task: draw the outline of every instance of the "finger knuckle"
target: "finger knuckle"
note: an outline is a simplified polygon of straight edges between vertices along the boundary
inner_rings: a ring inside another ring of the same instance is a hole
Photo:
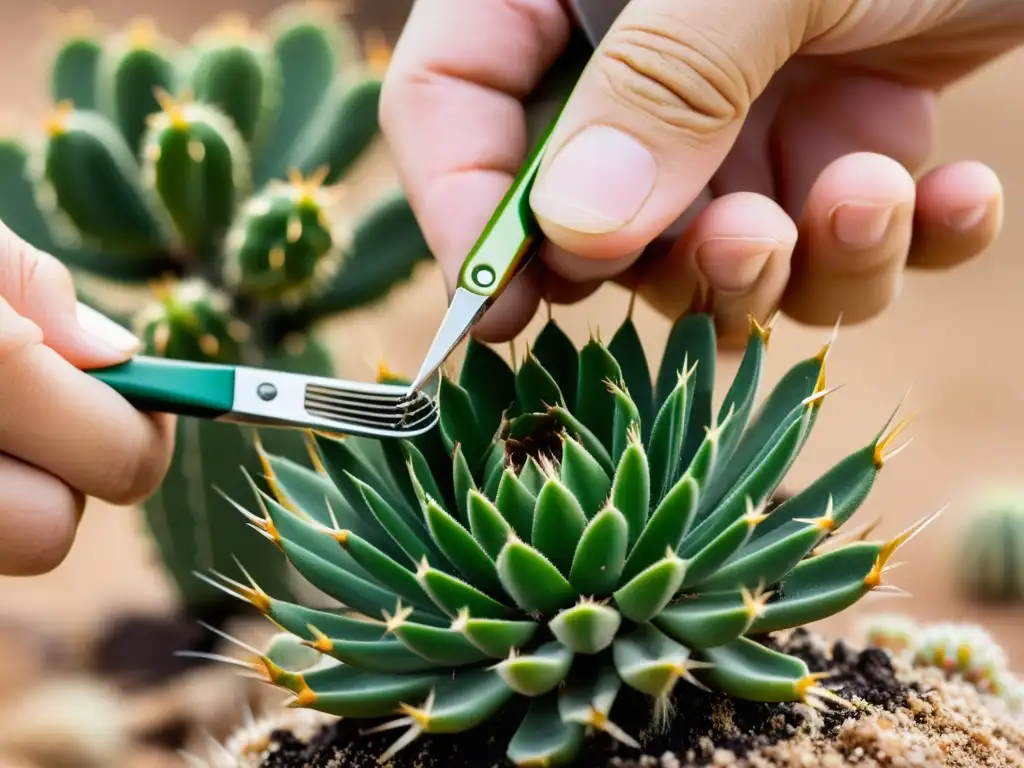
[[[164,472],[163,452],[153,436],[153,430],[145,428],[122,429],[118,434],[121,439],[115,451],[111,451],[110,460],[105,463],[104,476],[99,484],[104,488],[102,495],[105,500],[113,504],[124,505],[137,503],[150,495],[157,487]]]
[[[704,33],[682,25],[676,20],[660,20],[656,18],[643,25],[625,26],[609,34],[598,62],[599,71],[612,95],[631,108],[640,110],[676,133],[681,131],[696,138],[714,135],[743,118],[749,110],[754,90],[742,67],[735,63],[732,56]]]

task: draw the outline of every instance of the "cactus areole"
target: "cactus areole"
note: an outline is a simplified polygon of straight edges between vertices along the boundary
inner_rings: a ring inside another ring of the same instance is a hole
[[[614,738],[626,756],[643,738],[616,725],[616,703],[627,688],[649,701],[651,729],[669,723],[673,698],[692,685],[755,701],[849,707],[804,661],[760,644],[755,637],[826,618],[880,589],[892,555],[936,515],[931,515],[890,540],[870,541],[863,532],[835,539],[868,494],[903,425],[885,427],[815,481],[768,513],[766,506],[807,440],[826,396],[825,367],[829,346],[792,367],[762,401],[757,402],[771,329],[753,321],[742,363],[719,408],[712,405],[717,340],[710,316],[691,312],[673,325],[656,378],[630,319],[606,345],[594,337],[580,349],[551,321],[522,359],[511,366],[491,348],[471,340],[460,375],[441,381],[439,428],[409,443],[309,435],[310,466],[262,453],[271,488],[251,510],[236,501],[240,513],[278,547],[307,580],[346,607],[335,611],[312,608],[271,595],[254,579],[213,574],[208,579],[255,606],[279,627],[321,654],[317,664],[287,669],[265,653],[251,667],[270,683],[294,694],[292,705],[368,722],[368,730],[399,732],[380,760],[384,763],[427,734],[442,738],[484,727],[513,701],[529,702],[506,751],[512,765],[573,765],[587,738]]]

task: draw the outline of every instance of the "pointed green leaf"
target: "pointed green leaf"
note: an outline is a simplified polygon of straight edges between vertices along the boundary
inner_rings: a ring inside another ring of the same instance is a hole
[[[592,338],[580,352],[580,365],[575,408],[570,409],[579,419],[598,439],[607,450],[611,451],[615,407],[614,396],[608,388],[608,382],[621,385],[622,379],[622,372],[617,362],[604,345]]]
[[[585,515],[588,519],[594,516],[608,500],[612,480],[600,464],[585,450],[581,444],[570,436],[566,435],[563,440],[563,452],[560,470],[561,479],[568,491],[576,497]]]
[[[741,638],[725,645],[701,650],[700,657],[713,665],[697,672],[698,677],[718,691],[742,699],[763,702],[776,702],[799,701],[804,700],[804,688],[813,682],[809,669],[801,659],[778,652],[746,638]]]
[[[675,555],[669,547],[662,559],[645,569],[614,593],[613,597],[620,612],[628,619],[636,623],[647,622],[655,616],[669,603],[679,590],[685,575],[686,563]]]
[[[267,529],[274,540],[286,539],[329,561],[338,560],[340,565],[348,568],[365,580],[376,581],[344,551],[330,533],[330,527],[318,524],[309,517],[288,509],[261,490],[254,488],[259,497],[260,504],[270,522]]]
[[[481,433],[488,438],[497,432],[505,412],[515,404],[516,398],[515,373],[500,355],[488,346],[472,338],[467,342],[465,358],[460,373],[459,384],[469,394]]]
[[[568,766],[574,761],[582,748],[586,737],[585,727],[581,724],[560,718],[558,706],[559,696],[554,693],[532,699],[527,713],[508,745],[506,756],[514,766]]]
[[[96,108],[97,81],[97,73],[103,50],[101,43],[86,33],[70,36],[61,42],[50,63],[50,103],[57,104],[67,101],[71,102],[75,108],[89,110]]]
[[[734,522],[687,561],[687,573],[682,586],[684,590],[717,583],[723,564],[739,551],[749,539],[756,528],[764,519],[764,515],[754,508],[749,496],[746,501],[746,514]],[[707,586],[701,591],[711,591],[715,587]]]
[[[460,444],[456,444],[452,458],[453,468],[453,484],[457,508],[459,513],[460,521],[468,521],[469,501],[469,495],[471,491],[476,491],[477,487],[470,468]]]
[[[365,580],[298,545],[286,539],[281,542],[282,548],[290,561],[305,579],[329,596],[352,609],[371,617],[380,618],[394,607],[395,599],[393,592]],[[430,618],[425,615],[424,620]]]
[[[469,394],[461,387],[446,376],[442,376],[438,396],[438,407],[440,415],[440,428],[450,451],[458,444],[462,446],[467,461],[471,468],[479,467],[491,445],[490,436],[481,430]]]
[[[424,697],[450,673],[440,675],[427,673],[398,675],[391,673],[377,673],[364,671],[352,666],[343,664],[315,671],[302,676],[302,682],[314,696],[316,710],[337,717],[366,718],[379,718],[391,715],[404,703]]]
[[[500,603],[473,586],[455,577],[422,563],[417,575],[426,592],[442,611],[454,619],[464,610],[468,610],[471,615],[482,618],[505,619],[514,613],[513,609]]]
[[[485,496],[475,491],[469,493],[468,516],[471,533],[489,558],[496,559],[504,546],[513,530],[495,506]]]
[[[475,646],[492,658],[504,659],[513,651],[527,646],[536,634],[538,626],[535,622],[473,618],[465,614],[459,616],[451,627],[459,631]]]
[[[559,421],[566,430],[576,437],[591,456],[599,462],[609,476],[613,474],[614,468],[608,448],[585,426],[574,415],[561,406],[549,409],[548,413]]]
[[[664,498],[648,521],[635,545],[628,556],[622,577],[629,580],[663,556],[666,547],[673,551],[677,550],[682,542],[692,520],[699,498],[699,491],[696,483],[690,475],[684,475]]]
[[[519,479],[524,486],[532,495],[536,496],[540,491],[546,481],[546,477],[539,465],[533,457],[529,455],[519,475]],[[530,517],[532,531],[532,506]]]
[[[628,526],[628,548],[626,552],[631,551],[646,526],[650,507],[651,494],[649,468],[646,453],[638,435],[635,435],[636,439],[632,440],[620,458],[613,480],[611,495],[611,504],[623,514]]]
[[[509,686],[522,695],[533,697],[540,696],[553,690],[563,682],[571,667],[574,656],[571,650],[557,642],[548,642],[540,646],[533,652],[508,658],[496,667],[496,671]]]
[[[570,584],[554,565],[535,549],[521,541],[509,540],[497,560],[497,569],[506,592],[524,612],[531,613],[551,614],[575,602],[577,594]]]
[[[610,505],[592,518],[578,541],[569,574],[569,580],[572,586],[580,595],[595,596],[605,596],[611,593],[619,582],[626,557],[628,529],[627,522],[621,512]]]
[[[631,441],[631,435],[635,434],[639,440],[646,425],[643,423],[636,405],[627,391],[615,385],[611,385],[610,390],[614,399],[614,412],[611,451],[610,458],[617,465]]]
[[[856,512],[866,499],[881,469],[875,459],[876,441],[844,458],[805,488],[777,507],[755,533],[755,542],[785,527],[792,531],[792,520],[811,518],[819,515],[826,506],[830,497],[833,503],[834,529],[838,529]]]
[[[674,325],[667,340],[656,384],[655,411],[660,410],[675,387],[687,361],[692,368],[696,363],[696,370],[689,387],[689,412],[688,427],[679,456],[679,466],[684,467],[688,466],[704,435],[704,429],[712,424],[712,406],[716,367],[717,344],[712,317],[706,314],[683,314]]]
[[[417,608],[436,614],[436,610],[431,599],[424,591],[415,574],[352,532],[338,531],[333,534],[341,546],[363,569],[381,585],[391,589],[395,595],[407,601]]]
[[[545,369],[533,354],[529,352],[516,374],[516,391],[518,400],[522,414],[543,413],[549,408],[564,403],[564,397],[554,378]]]
[[[300,605],[264,596],[256,601],[261,612],[278,626],[307,641],[315,641],[316,637],[308,627],[313,626],[329,636],[356,641],[366,641],[379,639],[384,631],[384,625],[380,622],[354,618],[339,613],[313,609]]]
[[[795,461],[810,423],[811,411],[805,407],[802,418],[790,424],[779,440],[774,443],[762,462],[737,486],[727,494],[720,504],[702,523],[698,524],[684,542],[680,554],[688,558],[701,549],[745,512],[747,496],[753,499],[758,506],[772,495]]]
[[[549,320],[544,326],[534,341],[532,354],[550,375],[565,398],[565,404],[572,412],[576,407],[577,385],[580,367],[579,354],[574,344],[556,322]]]
[[[747,425],[756,400],[762,378],[768,339],[770,332],[751,319],[747,345],[740,364],[732,383],[725,396],[718,412],[717,421],[719,425],[724,425],[718,449],[718,460],[725,464],[731,457]]]
[[[515,691],[495,672],[488,670],[457,670],[453,676],[438,684],[430,706],[421,710],[423,714],[416,724],[427,734],[453,734],[472,730],[494,717],[515,695]]]
[[[512,468],[506,468],[503,472],[495,499],[495,504],[504,520],[510,525],[520,539],[529,541],[532,535],[533,519],[533,514],[536,502],[535,496],[515,473]],[[524,469],[524,474],[532,464],[541,479],[540,469],[531,458]]]
[[[820,355],[801,362],[789,369],[772,390],[742,435],[736,448],[728,461],[719,462],[699,512],[699,519],[706,514],[760,462],[773,444],[794,420],[799,420],[804,412],[803,402],[822,387],[823,363]]]
[[[563,575],[567,575],[570,570],[575,549],[587,525],[587,518],[576,497],[560,482],[554,478],[549,478],[538,495],[534,516],[531,540],[532,546],[542,553]]]
[[[676,482],[678,471],[685,471],[685,466],[680,464],[682,445],[688,430],[689,410],[692,405],[689,394],[690,383],[696,370],[692,366],[679,377],[676,387],[669,396],[655,418],[648,450],[648,460],[650,468],[652,494],[655,501],[660,501]]]
[[[680,677],[684,676],[690,657],[689,649],[673,640],[650,624],[642,624],[630,633],[617,639],[613,645],[613,662],[620,677],[630,688],[663,700],[671,694]]]
[[[656,626],[674,639],[690,647],[699,648],[713,647],[729,643],[746,634],[757,614],[758,606],[751,601],[749,594],[738,592],[725,592],[696,596],[667,607],[652,620]]]
[[[508,464],[506,460],[506,445],[504,441],[499,440],[493,444],[484,466],[482,474],[484,479],[483,492],[490,498],[494,498],[497,493],[503,471]]]
[[[783,581],[780,589],[781,595],[768,604],[750,628],[750,632],[760,634],[803,625],[830,617],[850,607],[871,590],[868,577],[872,572],[884,547],[881,542],[857,542],[805,560],[795,567]]]
[[[452,628],[433,627],[409,622],[403,622],[390,630],[401,644],[419,656],[439,666],[455,668],[485,661],[490,657],[475,646],[459,632]]]
[[[609,647],[615,638],[622,621],[621,615],[614,608],[592,602],[581,602],[574,606],[563,610],[548,624],[549,629],[559,642],[577,654],[595,654]]]
[[[574,723],[591,727],[611,733],[617,739],[634,748],[639,748],[639,744],[608,720],[615,702],[622,688],[623,683],[614,667],[606,664],[597,674],[571,676],[559,694],[559,715],[564,722]]]
[[[616,332],[609,344],[609,351],[617,361],[621,369],[623,382],[635,407],[642,427],[650,424],[653,417],[653,399],[654,395],[651,372],[643,345],[632,318],[627,318]]]
[[[421,506],[421,512],[426,504],[427,498],[432,499],[439,504],[446,504],[446,498],[423,454],[411,443],[405,443],[403,447],[408,463],[408,472]]]
[[[413,565],[417,565],[424,557],[438,567],[450,565],[430,537],[428,532],[418,520],[413,523],[408,522],[405,516],[400,514],[373,488],[352,476],[352,481],[358,488],[369,512],[375,517],[382,530],[386,531],[402,550]]]
[[[332,637],[322,632],[317,647],[330,657],[354,668],[373,673],[385,673],[395,675],[405,675],[411,673],[419,673],[436,670],[437,665],[401,644],[397,639],[391,638],[379,639],[358,641]]]
[[[435,502],[430,501],[425,511],[425,518],[434,541],[460,574],[470,583],[492,596],[502,595],[502,587],[493,562],[481,546],[468,531]]]
[[[402,513],[408,517],[409,521],[418,520],[419,506],[411,506],[395,491],[394,484],[389,482],[383,467],[376,467],[366,454],[367,442],[360,442],[351,438],[339,439],[320,434],[314,434],[314,441],[317,452],[331,482],[342,490],[344,476],[350,475],[371,487],[397,512]],[[403,459],[402,473],[408,476],[408,470]]]

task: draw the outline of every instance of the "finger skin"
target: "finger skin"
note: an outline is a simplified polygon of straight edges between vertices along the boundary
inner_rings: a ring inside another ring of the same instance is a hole
[[[873,318],[890,304],[902,288],[903,274],[912,237],[916,189],[913,178],[900,164],[887,157],[869,153],[855,153],[839,159],[824,170],[811,190],[800,221],[800,237],[793,258],[791,278],[783,297],[781,309],[798,322],[813,325],[832,325],[841,318],[844,324],[857,324]]]
[[[71,548],[85,504],[85,497],[51,475],[11,457],[0,454],[0,526],[0,574],[7,576],[34,576],[50,572],[63,562]]]
[[[0,294],[18,314],[31,320],[41,330],[45,343],[60,354],[73,365],[81,368],[107,366],[122,362],[138,350],[139,342],[129,332],[108,322],[105,327],[85,328],[79,321],[75,290],[71,273],[61,262],[51,255],[37,250],[15,235],[7,226],[0,222]]]
[[[173,439],[172,420],[164,416],[151,417],[136,410],[112,388],[78,369],[40,341],[40,333],[0,297],[0,451],[54,475],[72,488],[115,504],[136,503],[153,492],[169,467]]]
[[[421,0],[413,7],[391,59],[381,95],[381,127],[399,170],[403,187],[433,253],[440,263],[449,292],[453,290],[460,266],[506,193],[527,153],[526,122],[522,100],[533,90],[569,40],[569,18],[557,0]],[[488,342],[511,339],[528,321],[541,300],[536,274],[520,276],[474,328],[474,335]]]
[[[918,180],[914,238],[908,259],[908,267],[926,270],[944,270],[960,265],[984,253],[996,240],[1002,229],[1004,217],[1004,198],[1001,182],[993,170],[978,162],[957,162],[936,168]]]
[[[712,307],[721,347],[728,349],[745,344],[750,315],[765,323],[778,304],[790,273],[790,259],[797,240],[797,228],[780,206],[770,199],[758,194],[741,192],[717,198],[698,215],[667,256],[651,263],[643,275],[639,295],[657,310],[674,320],[690,305],[699,280],[704,281],[713,299]]]

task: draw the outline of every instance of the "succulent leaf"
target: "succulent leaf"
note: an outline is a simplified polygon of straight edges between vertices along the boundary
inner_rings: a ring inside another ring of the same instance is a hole
[[[440,609],[450,617],[457,618],[463,610],[468,610],[470,614],[481,618],[504,619],[511,617],[514,611],[463,580],[432,567],[424,561],[417,574],[425,590]]]
[[[485,495],[473,490],[468,493],[468,519],[472,535],[489,557],[496,560],[510,536],[515,534],[512,528],[496,507]]]
[[[581,602],[574,606],[563,610],[550,622],[548,626],[555,638],[564,646],[576,654],[596,654],[611,646],[622,623],[622,615],[613,608],[591,602]]]
[[[489,437],[498,432],[503,416],[516,401],[515,374],[501,356],[488,346],[475,340],[471,337],[467,343],[466,352],[460,375],[460,385],[469,393],[481,432]],[[480,386],[480,382],[486,382],[486,386]]]
[[[434,500],[429,500],[424,513],[428,528],[437,546],[467,582],[478,586],[484,591],[493,596],[501,593],[502,589],[494,563],[471,533],[467,530]]]
[[[713,322],[709,316],[704,314],[685,314],[673,327],[666,344],[655,387],[654,409],[661,412],[666,401],[677,388],[679,378],[684,374],[688,361],[699,362],[689,383],[688,402],[689,413],[688,428],[679,457],[678,466],[685,467],[689,465],[703,438],[703,428],[712,424],[712,397],[715,378],[717,346]]]
[[[684,359],[684,371],[679,377],[675,387],[666,399],[655,418],[648,448],[648,460],[650,468],[652,497],[655,502],[661,501],[675,484],[677,479],[676,474],[680,467],[680,458],[687,432],[693,428],[688,425],[689,413],[692,403],[690,392],[691,380],[695,371],[700,365],[696,361],[692,367],[686,367],[689,361]]]
[[[613,646],[613,661],[620,678],[633,689],[661,699],[667,698],[672,692],[681,677],[693,682],[689,670],[692,666],[690,650],[677,642],[650,624],[642,624],[628,633],[617,638]]]
[[[624,578],[628,579],[633,577],[663,556],[666,547],[673,551],[678,550],[694,514],[699,497],[699,489],[695,480],[689,474],[678,481],[673,489],[663,499],[647,522],[638,540],[630,551],[623,573]]]
[[[611,479],[604,469],[583,447],[580,443],[570,436],[565,436],[562,443],[561,480],[567,490],[578,499],[584,513],[588,519],[594,516],[607,500],[611,487]]]
[[[537,498],[531,540],[532,546],[545,556],[564,576],[569,574],[576,546],[587,525],[587,518],[579,501],[568,488],[555,478],[551,476],[542,488]]]
[[[518,621],[472,618],[467,611],[458,616],[452,625],[452,629],[457,629],[474,645],[490,657],[500,659],[506,658],[514,649],[524,647],[530,644],[537,632],[538,625],[531,621]]]
[[[537,467],[531,456],[521,476],[517,476],[511,468],[504,469],[495,495],[495,505],[503,518],[510,526],[520,539],[528,540],[532,537],[533,514],[536,503],[536,496],[527,486],[524,477],[531,466]],[[536,470],[538,482],[543,479],[538,466]]]
[[[521,410],[527,414],[543,413],[549,408],[565,402],[564,396],[557,382],[530,350],[516,374],[516,386],[517,398],[521,405]]]
[[[535,697],[541,696],[553,690],[563,682],[571,667],[574,657],[573,651],[557,641],[541,644],[533,653],[512,655],[494,668],[508,686],[523,696]]]
[[[463,634],[452,628],[439,628],[408,622],[402,622],[390,630],[401,643],[419,656],[438,666],[455,668],[484,661],[490,657],[470,642]]]
[[[644,433],[644,437],[648,439],[654,411],[654,389],[646,354],[634,322],[628,317],[615,333],[608,346],[609,352],[618,363],[622,373],[622,390],[629,393],[629,398],[634,407]]]
[[[87,241],[112,251],[141,253],[146,254],[166,248],[173,240],[164,220],[165,214],[141,187],[139,179],[140,169],[133,150],[112,124],[98,113],[89,111],[66,111],[60,106],[50,125],[38,171],[48,195],[52,194],[60,212]]]
[[[50,75],[50,95],[52,103],[69,102],[79,109],[87,110],[96,108],[97,82],[97,75],[103,51],[102,43],[87,31],[71,35],[60,44],[51,62]]]
[[[701,658],[713,665],[698,671],[697,676],[712,687],[737,698],[768,702],[803,701],[820,676],[812,675],[804,661],[796,657],[781,653],[745,637],[727,644],[701,650]]]
[[[391,715],[406,701],[427,696],[433,687],[439,684],[447,676],[434,673],[405,674],[401,675],[364,671],[347,663],[300,676],[291,689],[296,695],[296,705],[312,707],[327,714],[339,717],[368,718],[379,718]]]
[[[574,589],[581,595],[609,595],[620,581],[627,554],[628,524],[622,513],[609,505],[591,519],[579,539],[573,558],[568,578]]]
[[[597,438],[604,446],[611,446],[615,412],[614,395],[609,388],[609,383],[620,386],[622,382],[622,372],[618,363],[605,346],[595,339],[591,339],[582,349],[579,354],[579,369],[577,390],[574,406],[568,406],[575,415]]]
[[[539,364],[553,379],[570,410],[575,410],[580,367],[580,354],[572,341],[557,323],[549,319],[535,339],[531,351],[533,356]]]
[[[610,388],[614,398],[614,411],[611,446],[611,460],[617,464],[621,459],[622,455],[632,441],[634,430],[638,439],[647,425],[641,420],[638,409],[627,391],[616,385],[612,384]]]
[[[482,432],[470,397],[467,391],[446,376],[442,375],[438,395],[439,408],[441,415],[440,427],[450,453],[457,444],[471,469],[476,470],[481,464],[490,448],[490,437]]]
[[[496,562],[499,575],[506,592],[525,613],[552,614],[562,608],[572,604],[576,598],[576,591],[554,565],[538,551],[522,541],[512,539],[505,545]]]
[[[514,766],[565,766],[571,764],[578,754],[585,740],[585,726],[572,721],[567,721],[559,716],[559,695],[552,693],[532,699],[526,715],[509,743],[507,755]]]
[[[685,576],[686,562],[680,559],[668,547],[663,558],[646,568],[613,593],[614,600],[620,612],[629,620],[641,624],[649,621],[667,605],[678,592]]]
[[[695,648],[711,648],[731,642],[747,633],[757,616],[757,610],[763,610],[763,605],[747,592],[724,592],[696,596],[667,607],[652,621],[660,630],[684,645]]]

